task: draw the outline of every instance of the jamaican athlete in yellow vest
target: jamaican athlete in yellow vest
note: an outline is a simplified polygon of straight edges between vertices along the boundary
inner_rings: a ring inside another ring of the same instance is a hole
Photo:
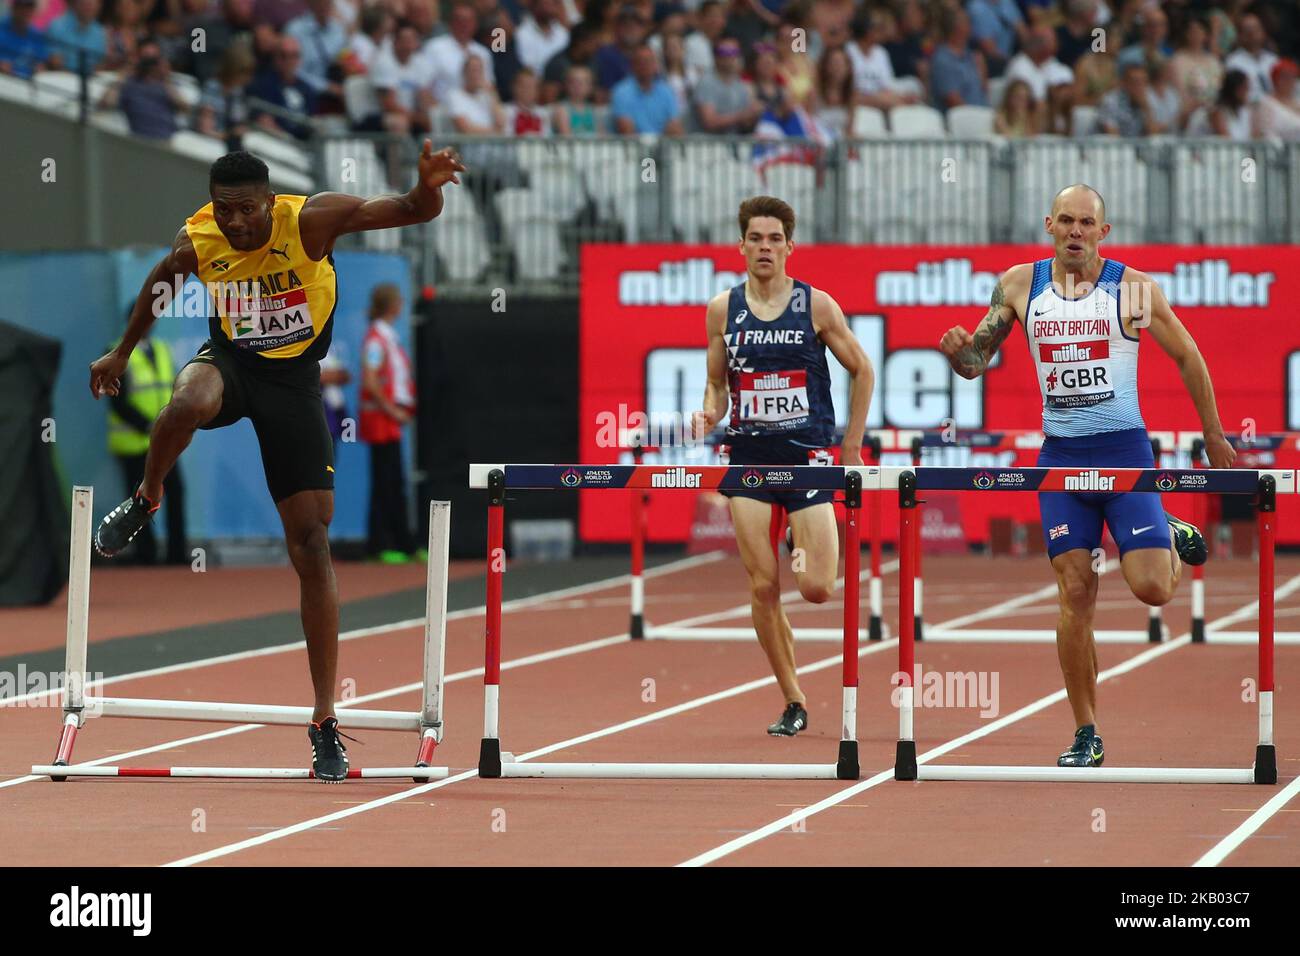
[[[186,230],[197,255],[199,276],[215,306],[210,320],[210,335],[214,342],[227,341],[241,355],[270,360],[321,360],[329,349],[337,289],[332,254],[316,262],[305,254],[299,232],[299,214],[308,197],[277,195],[272,212],[272,237],[265,247],[244,253],[230,247],[214,219],[211,202],[186,220]]]
[[[152,362],[142,344],[133,350],[129,358],[124,384],[126,389],[124,397],[130,405],[152,424],[163,407],[170,401],[175,374],[168,347],[155,339],[152,343]],[[108,416],[108,445],[110,453],[116,456],[137,456],[147,453],[150,437],[149,430],[139,431],[110,409]]]

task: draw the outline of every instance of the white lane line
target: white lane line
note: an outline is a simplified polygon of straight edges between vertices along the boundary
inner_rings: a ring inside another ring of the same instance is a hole
[[[164,864],[168,866],[190,866],[227,856],[349,816],[384,806],[477,776],[477,771],[471,771],[351,807],[346,810],[300,822],[291,826]],[[586,741],[613,734],[720,700],[775,683],[774,676],[752,681],[686,702],[598,731],[546,746],[516,757],[520,762]],[[841,663],[841,655],[835,655],[799,668],[797,673],[808,673]],[[860,657],[895,647],[898,643],[893,638],[860,650]]]
[[[1208,852],[1193,864],[1194,867],[1216,867],[1300,792],[1300,775],[1287,786],[1273,797]]]
[[[1238,622],[1258,617],[1259,601],[1257,599],[1219,620],[1215,621],[1213,625],[1207,624],[1206,629],[1207,633],[1220,630]],[[1275,601],[1279,598],[1285,598],[1300,587],[1300,578],[1293,578],[1275,591]]]
[[[130,680],[164,675],[288,652],[306,648],[305,640],[222,655],[119,675],[86,683],[87,691]],[[607,589],[628,584],[632,577],[627,574],[502,602],[503,613],[525,609],[577,594]],[[717,561],[726,557],[725,552],[715,551],[669,562],[646,571],[645,577],[662,576]],[[424,616],[340,633],[340,642],[424,626]],[[0,708],[61,694],[61,687],[0,699]],[[483,615],[486,609],[481,606],[448,612],[447,621],[458,620]]]
[[[724,610],[699,615],[661,626],[684,627],[694,627],[751,613],[751,604],[747,602]],[[795,588],[782,592],[779,599],[782,604],[790,603],[801,597],[799,590]],[[898,560],[881,563],[881,576],[891,573],[898,568]],[[837,577],[833,583],[832,590],[842,590],[844,577]],[[859,573],[859,582],[869,580],[871,573],[869,568]],[[654,639],[655,624],[647,624],[647,639]]]
[[[457,782],[477,777],[477,769],[380,798],[253,837],[164,864],[168,867],[190,866],[226,856],[360,813],[379,808]],[[515,757],[515,761],[523,761],[599,738],[615,734],[776,683],[775,678],[770,676],[751,681],[647,714],[641,717],[552,744]],[[835,655],[798,668],[796,673],[807,674],[841,664],[841,655]],[[897,644],[891,640],[875,644],[861,650],[860,657],[885,650]]]
[[[789,814],[766,825],[685,861],[678,866],[695,867],[707,865],[804,820],[894,778],[894,772],[891,768],[807,807]],[[954,739],[919,756],[917,764],[929,761],[1025,718],[1065,699],[1067,695],[1063,689],[1040,699],[977,730]],[[1128,672],[1190,643],[1190,633],[1156,646],[1098,674],[1098,683]],[[1300,587],[1300,574],[1288,581],[1284,588]]]

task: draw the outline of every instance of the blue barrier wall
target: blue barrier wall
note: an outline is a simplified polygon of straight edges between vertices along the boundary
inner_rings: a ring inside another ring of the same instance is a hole
[[[0,318],[60,340],[65,348],[54,401],[56,449],[65,478],[73,484],[92,484],[96,491],[96,512],[101,515],[126,495],[117,464],[107,452],[106,403],[90,396],[88,366],[122,333],[127,308],[148,273],[165,251],[161,247],[109,252],[0,254]],[[180,462],[187,488],[186,511],[190,538],[280,537],[282,529],[266,488],[253,426],[246,419],[228,428],[198,434]],[[358,415],[359,361],[370,291],[379,282],[394,282],[402,289],[407,306],[396,328],[412,354],[409,317],[412,282],[410,265],[403,256],[387,253],[339,252],[334,255],[340,284],[333,339],[337,355],[350,369],[354,380],[346,389],[349,414]],[[336,466],[336,506],[332,536],[351,539],[365,537],[369,486],[367,450],[360,442],[340,444]],[[177,368],[189,360],[207,337],[206,319],[166,313],[157,320],[152,335],[169,345]],[[405,450],[409,460],[411,436]]]

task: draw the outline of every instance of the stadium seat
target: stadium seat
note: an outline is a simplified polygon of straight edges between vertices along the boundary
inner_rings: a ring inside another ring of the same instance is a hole
[[[201,161],[210,164],[225,154],[227,150],[221,140],[201,134],[186,130],[180,130],[173,135],[169,141],[172,149],[181,154]]]
[[[632,241],[640,236],[638,198],[640,183],[642,151],[635,142],[598,139],[575,141],[571,144],[571,157],[575,168],[585,183],[587,193],[596,204],[598,218],[608,221],[617,221],[622,224],[626,241]]]
[[[355,75],[346,78],[343,83],[343,94],[345,109],[348,117],[355,125],[380,112],[380,104],[376,93],[368,77],[364,75]]]
[[[80,90],[82,81],[78,74],[67,71],[45,71],[34,75],[34,102],[38,107],[72,118],[79,117]],[[94,107],[93,97],[89,102],[90,108]],[[88,97],[93,92],[88,89]]]
[[[186,112],[190,113],[198,106],[202,96],[201,86],[197,78],[187,74],[175,72],[171,74],[174,88],[186,107]]]
[[[315,184],[312,177],[294,168],[277,163],[273,161],[268,161],[269,179],[272,187],[276,192],[292,195],[309,195],[315,192]]]
[[[491,256],[481,222],[477,217],[470,219],[463,218],[447,220],[441,215],[429,231],[428,235],[447,278],[461,282],[473,282],[480,278],[491,260]]]
[[[894,91],[904,94],[910,93],[916,96],[923,102],[928,98],[928,92],[924,83],[916,76],[905,75],[894,79]]]
[[[863,105],[859,105],[854,108],[853,128],[854,138],[866,139],[883,138],[889,136],[885,115],[879,108]]]
[[[944,125],[943,115],[937,110],[923,105],[895,106],[889,113],[890,130],[895,138],[924,138],[943,137],[947,135]]]
[[[813,166],[800,163],[777,163],[765,168],[762,179],[765,192],[783,199],[795,209],[797,216],[796,225],[801,244],[806,245],[814,243],[818,235],[817,228],[819,217],[817,213],[818,198],[817,171]],[[735,228],[735,209],[732,213],[733,235]]]
[[[0,99],[27,104],[31,104],[33,99],[33,84],[23,80],[4,74],[0,74]]]
[[[948,129],[952,136],[962,138],[983,138],[993,134],[994,110],[987,107],[962,105],[951,108],[947,115]]]
[[[1085,105],[1077,105],[1072,108],[1071,117],[1071,127],[1070,132],[1073,137],[1080,137],[1089,136],[1097,132],[1097,125],[1098,111],[1097,107]]]
[[[311,169],[311,156],[293,142],[262,130],[251,129],[244,135],[242,143],[243,147],[268,162],[274,161],[289,167],[301,173],[309,173]]]
[[[581,179],[570,158],[571,151],[561,151],[561,143],[540,139],[519,140],[515,147],[519,166],[526,172],[530,189],[544,197],[557,221],[566,222],[576,216],[588,203]]]
[[[329,189],[354,195],[369,196],[391,191],[388,186],[387,179],[373,142],[362,139],[326,140],[323,153],[324,163],[325,186]]]
[[[90,122],[96,127],[105,131],[124,136],[130,135],[129,122],[123,114],[117,111],[104,110],[93,113]]]
[[[1065,185],[1077,182],[1090,182],[1092,171],[1078,143],[1060,138],[1043,141],[1042,137],[1012,143],[1014,169],[1012,197],[1012,242],[1040,243],[1044,241],[1043,223],[1055,194]]]
[[[1263,241],[1265,220],[1264,191],[1242,175],[1255,162],[1255,177],[1263,177],[1262,163],[1257,162],[1252,144],[1220,140],[1198,142],[1173,146],[1173,185],[1171,201],[1174,242],[1237,245]]]
[[[737,235],[736,216],[740,200],[761,191],[753,164],[737,157],[735,146],[727,141],[691,140],[665,143],[665,153],[670,161],[666,174],[669,179],[670,220],[682,242],[715,241],[733,241]]]
[[[1114,229],[1114,242],[1144,242],[1149,224],[1149,169],[1134,142],[1105,137],[1092,139],[1085,149],[1085,160],[1088,173],[1092,178],[1089,183],[1101,193],[1106,203],[1108,220]]]
[[[1004,75],[1003,77],[992,78],[987,81],[988,99],[989,105],[995,112],[1000,108],[1004,92],[1009,81]]]
[[[497,191],[494,199],[504,234],[513,254],[518,278],[528,280],[550,280],[558,277],[562,266],[563,248],[558,225],[544,195],[529,189],[511,187]]]

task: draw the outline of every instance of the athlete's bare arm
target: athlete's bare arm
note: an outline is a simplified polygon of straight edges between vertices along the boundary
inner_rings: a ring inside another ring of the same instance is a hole
[[[814,328],[822,341],[851,376],[848,420],[841,446],[841,463],[847,465],[862,465],[861,451],[869,404],[874,387],[874,371],[869,358],[852,332],[838,303],[824,291],[814,289],[812,293],[812,317]]]
[[[1033,263],[1022,263],[1010,268],[1001,276],[992,294],[988,311],[973,336],[960,326],[954,327],[944,334],[940,343],[941,350],[956,373],[967,379],[973,379],[984,373],[1000,346],[1010,334],[1021,311],[1026,305],[1033,272]]]
[[[90,388],[96,400],[102,395],[119,395],[121,380],[133,349],[146,335],[156,320],[155,303],[164,297],[173,295],[188,275],[198,272],[197,257],[186,229],[182,227],[175,238],[170,252],[162,258],[146,278],[135,302],[126,331],[117,347],[90,365]]]
[[[1207,456],[1212,467],[1229,468],[1235,460],[1235,451],[1225,437],[1219,416],[1213,387],[1206,364],[1193,338],[1175,314],[1158,284],[1146,273],[1130,268],[1125,271],[1121,288],[1121,314],[1132,318],[1138,328],[1147,328],[1159,346],[1175,363],[1201,420]]]
[[[727,375],[727,354],[725,332],[729,292],[722,292],[710,301],[706,311],[707,347],[707,381],[702,409],[692,414],[692,436],[698,440],[704,439],[727,413],[729,402]]]
[[[332,252],[334,241],[343,234],[407,226],[429,221],[439,215],[443,207],[442,186],[448,183],[459,184],[458,174],[467,170],[450,147],[434,152],[431,141],[425,139],[419,159],[417,184],[405,195],[387,195],[365,199],[347,194],[327,192],[314,195],[307,200],[299,214],[299,226],[306,254],[315,261]]]

